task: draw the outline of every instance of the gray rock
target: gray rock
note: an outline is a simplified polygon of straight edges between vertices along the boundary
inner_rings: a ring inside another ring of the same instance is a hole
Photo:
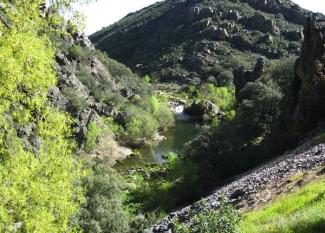
[[[82,47],[94,48],[93,44],[91,42],[88,37],[88,36],[83,33],[82,33],[77,32],[72,35],[74,40],[74,43],[81,46]]]
[[[133,91],[131,89],[127,88],[122,88],[120,91],[121,95],[126,98],[129,99],[131,99],[134,95]]]
[[[264,15],[257,13],[251,17],[244,20],[243,22],[245,25],[247,27],[251,29],[258,30],[265,33],[271,33],[277,35],[279,35],[279,29],[276,25],[274,21],[271,19],[267,19]]]
[[[197,116],[201,116],[205,114],[207,114],[213,116],[217,116],[221,114],[219,107],[217,106],[209,100],[206,100],[202,101],[196,100],[189,106],[184,109],[184,112],[190,115]]]
[[[56,107],[60,108],[61,110],[65,110],[66,108],[67,100],[63,94],[62,94],[60,90],[56,85],[49,90],[48,95],[49,101]]]
[[[238,98],[239,96],[237,95],[242,88],[249,82],[253,82],[261,76],[265,70],[266,64],[266,59],[265,57],[261,57],[257,59],[257,60],[253,70],[246,70],[242,67],[241,67],[238,69],[234,70],[233,74],[234,76],[234,83],[236,90],[236,94]]]
[[[303,32],[298,30],[290,31],[286,30],[288,31],[282,31],[284,32],[280,33],[288,39],[292,41],[302,41],[304,37]]]

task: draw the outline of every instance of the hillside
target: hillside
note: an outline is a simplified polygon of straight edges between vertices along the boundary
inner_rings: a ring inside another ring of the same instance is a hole
[[[155,4],[137,12],[130,14],[118,22],[94,34],[90,38],[97,48],[108,53],[110,57],[118,60],[143,75],[148,74],[163,81],[168,81],[184,83],[199,82],[198,78],[205,81],[208,77],[214,77],[220,85],[232,77],[232,71],[242,66],[249,68],[258,56],[264,56],[270,59],[275,59],[300,54],[300,45],[303,39],[302,30],[305,16],[312,13],[302,9],[290,1],[266,1],[262,2],[250,0],[233,1],[229,0],[216,1],[200,0],[189,0],[185,1],[167,0]]]
[[[192,212],[197,213],[207,210],[215,209],[220,207],[220,203],[223,196],[226,196],[230,203],[231,203],[241,210],[253,209],[263,204],[267,203],[284,190],[286,185],[291,182],[290,178],[299,173],[303,173],[322,168],[325,164],[325,149],[324,144],[316,145],[305,144],[295,150],[284,155],[277,159],[235,178],[233,181],[228,184],[218,188],[208,196],[203,199],[204,204],[195,203],[191,205],[171,213],[163,220],[155,225],[152,229],[152,232],[159,233],[166,233],[168,230],[173,229],[173,224],[177,219],[184,223],[190,221]],[[321,170],[318,175],[323,175]]]
[[[40,233],[55,232],[115,233],[225,233],[253,232],[264,233],[324,233],[325,109],[325,18],[321,15],[304,16],[310,13],[285,0],[196,0],[164,1],[134,13],[92,37],[97,47],[106,51],[99,51],[84,34],[79,32],[80,15],[72,9],[81,0],[1,0],[0,5],[0,224],[0,232]],[[125,62],[131,69],[119,61]]]
[[[324,97],[324,86],[322,85],[324,76],[324,35],[325,21],[316,17],[306,19],[304,31],[304,42],[302,48],[302,55],[296,60],[292,88],[286,95],[285,99],[290,99],[290,101],[284,101],[285,110],[282,111],[276,125],[275,131],[278,138],[275,140],[279,143],[300,139],[300,145],[294,150],[283,154],[275,159],[267,161],[253,169],[233,178],[224,185],[218,188],[204,199],[203,206],[196,203],[172,213],[162,221],[152,228],[153,232],[166,232],[174,227],[175,219],[188,224],[192,221],[193,217],[190,213],[198,213],[220,207],[220,202],[224,194],[228,198],[229,202],[233,204],[239,209],[253,209],[262,203],[267,202],[283,190],[281,188],[291,182],[290,177],[297,174],[324,167],[325,163],[324,140],[324,117],[322,111],[318,109],[321,105],[319,100]],[[323,209],[319,209],[319,218],[314,216],[317,222],[313,223],[311,218],[309,222],[303,217],[311,213],[306,210],[314,208],[312,204],[306,203],[305,209],[301,209],[300,213],[288,210],[296,208],[294,203],[286,207],[288,211],[282,218],[293,219],[295,214],[306,222],[299,224],[297,220],[294,224],[290,225],[288,221],[283,226],[282,230],[275,224],[269,229],[259,226],[258,232],[267,232],[271,229],[277,229],[277,232],[323,232],[324,226]],[[263,221],[270,223],[270,219],[274,219],[272,213],[267,216],[260,216],[254,219],[255,222]],[[211,147],[212,141],[208,150],[205,146],[201,153],[215,153],[219,146]],[[204,142],[207,142],[207,137],[202,139],[198,139],[193,148],[197,147]],[[247,162],[252,155],[240,161]],[[322,193],[320,192],[317,200],[322,200]],[[319,175],[323,175],[324,169],[319,171]],[[236,155],[232,158],[239,160],[240,158]],[[314,227],[316,231],[311,231],[309,227]],[[253,157],[255,160],[263,155],[259,154],[258,157]],[[201,158],[208,155],[200,154]],[[246,87],[253,84],[246,83]],[[272,145],[268,148],[273,148],[276,146]],[[238,97],[241,97],[241,90]],[[217,162],[221,161],[220,157]],[[245,228],[244,232],[249,229]],[[250,216],[254,216],[253,212]]]

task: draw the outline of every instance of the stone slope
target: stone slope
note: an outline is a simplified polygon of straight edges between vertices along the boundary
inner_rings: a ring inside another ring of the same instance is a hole
[[[226,71],[231,72],[242,65],[248,66],[261,55],[271,59],[300,54],[300,44],[303,38],[302,32],[305,16],[310,13],[288,0],[284,1],[274,0],[263,1],[249,0],[234,1],[228,0],[216,0],[212,1],[204,0],[167,0],[153,5],[137,12],[130,14],[120,21],[94,34],[90,37],[97,48],[108,53],[112,57],[122,62],[143,75],[147,73],[164,81],[187,83],[196,78],[203,80],[211,76],[217,78],[221,73]]]
[[[49,101],[55,106],[68,113],[76,119],[73,130],[74,136],[78,144],[78,149],[84,149],[89,125],[94,122],[97,125],[101,125],[104,118],[109,117],[115,120],[118,118],[120,113],[116,106],[116,101],[126,101],[138,94],[127,83],[122,81],[126,78],[134,79],[135,83],[139,77],[131,72],[131,70],[118,62],[107,57],[101,52],[96,50],[91,42],[85,34],[76,32],[56,39],[60,44],[56,56],[57,85],[50,89],[48,96]],[[109,156],[113,162],[123,159],[132,154],[131,149],[120,145],[113,136],[106,136],[104,143],[99,140],[95,149],[88,153],[90,157],[98,157]],[[141,87],[141,82],[137,84]],[[111,97],[111,99],[106,98]]]
[[[293,151],[284,155],[280,158],[273,161],[241,176],[236,178],[234,181],[222,187],[218,188],[211,194],[205,198],[206,202],[203,206],[196,203],[171,213],[164,219],[158,223],[151,229],[147,232],[163,233],[172,232],[173,225],[172,223],[175,219],[179,219],[180,222],[188,222],[189,220],[188,216],[191,211],[198,212],[202,211],[204,209],[218,208],[222,197],[224,195],[228,198],[231,203],[247,202],[251,205],[259,201],[256,197],[256,194],[264,191],[274,184],[280,184],[286,181],[291,176],[299,172],[304,172],[313,169],[321,167],[325,165],[325,144],[321,144],[314,146],[306,144]]]

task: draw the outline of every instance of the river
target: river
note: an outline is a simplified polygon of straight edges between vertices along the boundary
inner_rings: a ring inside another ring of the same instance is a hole
[[[148,145],[144,147],[134,151],[134,155],[126,159],[117,165],[117,170],[124,170],[136,166],[140,166],[149,163],[157,163],[161,164],[165,162],[164,156],[171,152],[178,153],[184,148],[184,144],[195,138],[199,134],[201,127],[201,123],[200,119],[192,117],[184,113],[180,107],[180,111],[176,111],[175,116],[175,123],[173,127],[172,127],[162,134],[166,139],[152,145]]]

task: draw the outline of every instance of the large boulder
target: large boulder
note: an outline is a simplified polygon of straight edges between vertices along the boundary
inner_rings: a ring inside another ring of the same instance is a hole
[[[195,116],[202,116],[205,114],[209,115],[210,116],[219,116],[223,115],[218,106],[213,103],[209,100],[199,101],[201,100],[196,100],[189,106],[184,109],[184,112],[190,115]]]
[[[302,31],[298,30],[291,30],[293,31],[285,30],[287,31],[282,31],[284,32],[280,33],[288,39],[292,41],[301,41],[303,39],[303,35],[304,36]]]
[[[256,14],[244,20],[243,21],[243,22],[248,28],[260,31],[266,33],[271,33],[277,35],[279,34],[279,29],[276,25],[274,21],[271,19],[266,18],[264,15],[257,13]]]

